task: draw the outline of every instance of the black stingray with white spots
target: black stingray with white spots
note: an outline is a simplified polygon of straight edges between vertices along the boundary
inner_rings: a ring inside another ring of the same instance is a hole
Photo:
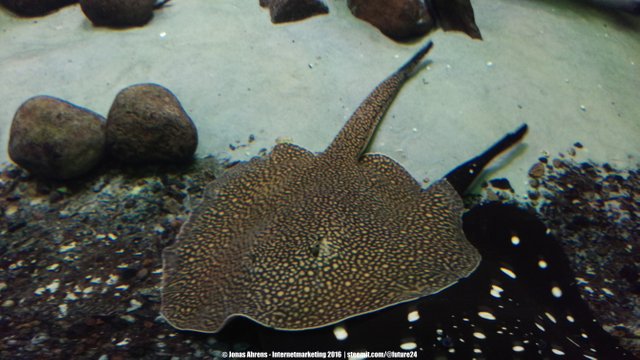
[[[466,279],[438,294],[355,318],[327,328],[297,332],[278,331],[265,328],[242,319],[230,323],[220,336],[248,341],[252,350],[303,351],[389,351],[417,351],[418,358],[469,359],[634,359],[618,346],[616,340],[603,330],[593,317],[574,286],[575,280],[560,247],[535,215],[511,205],[489,204],[472,209],[464,217],[464,229],[468,238],[482,253],[482,261],[478,269]]]
[[[280,331],[266,328],[245,319],[233,320],[219,335],[234,342],[247,341],[253,350],[294,351],[415,351],[418,358],[441,359],[634,359],[596,321],[575,287],[575,279],[560,245],[534,213],[509,205],[494,203],[473,207],[463,216],[464,231],[467,238],[481,253],[481,263],[473,274],[440,293],[347,320],[325,328],[295,332]],[[453,169],[445,178],[461,195],[466,191],[489,162],[497,155],[517,143],[526,134],[527,126],[523,125],[516,131],[507,135],[483,153]]]

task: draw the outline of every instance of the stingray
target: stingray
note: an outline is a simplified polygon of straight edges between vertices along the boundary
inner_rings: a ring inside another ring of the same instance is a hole
[[[430,41],[404,65],[375,88],[359,107],[324,152],[316,154],[292,144],[277,144],[269,154],[232,167],[208,186],[203,201],[192,213],[181,229],[174,244],[163,251],[162,315],[177,329],[216,333],[232,318],[245,317],[265,326],[282,330],[301,330],[322,327],[356,316],[440,292],[472,273],[481,261],[481,255],[466,239],[462,229],[463,204],[459,194],[493,156],[509,147],[524,135],[526,125],[504,138],[481,156],[473,159],[425,189],[399,164],[385,155],[364,153],[378,124],[397,93],[432,46]]]

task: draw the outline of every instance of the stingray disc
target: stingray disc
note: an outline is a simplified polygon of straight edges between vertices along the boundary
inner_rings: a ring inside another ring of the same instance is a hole
[[[408,75],[430,47],[426,46],[408,63],[377,87],[362,104],[326,151],[317,155],[292,144],[277,144],[269,155],[235,166],[210,185],[202,203],[192,214],[179,233],[176,243],[164,249],[162,314],[175,328],[215,333],[233,316],[244,316],[272,328],[294,330],[322,327],[345,319],[438,292],[470,274],[479,265],[480,255],[464,236],[461,223],[462,203],[459,195],[445,179],[423,189],[398,163],[383,155],[361,155],[384,112]]]

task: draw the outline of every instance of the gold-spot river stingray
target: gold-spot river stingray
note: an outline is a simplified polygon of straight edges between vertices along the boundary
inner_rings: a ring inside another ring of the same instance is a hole
[[[322,327],[355,316],[439,292],[472,273],[480,261],[480,254],[464,237],[461,221],[463,206],[460,196],[445,178],[424,189],[397,163],[385,155],[363,154],[380,120],[405,81],[432,46],[429,42],[408,62],[374,89],[358,108],[327,149],[323,153],[315,154],[293,144],[277,144],[268,155],[235,166],[209,185],[203,201],[184,224],[175,243],[164,250],[161,314],[176,328],[204,332],[217,332],[233,317],[244,316],[266,326],[278,329],[298,330]]]

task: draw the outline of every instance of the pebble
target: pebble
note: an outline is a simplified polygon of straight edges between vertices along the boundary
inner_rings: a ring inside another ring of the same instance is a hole
[[[537,179],[541,177],[545,174],[545,164],[541,162],[538,162],[532,166],[529,171],[529,176],[535,179]]]
[[[38,345],[46,341],[50,338],[48,334],[44,333],[37,333],[31,340],[31,344],[34,345]]]

